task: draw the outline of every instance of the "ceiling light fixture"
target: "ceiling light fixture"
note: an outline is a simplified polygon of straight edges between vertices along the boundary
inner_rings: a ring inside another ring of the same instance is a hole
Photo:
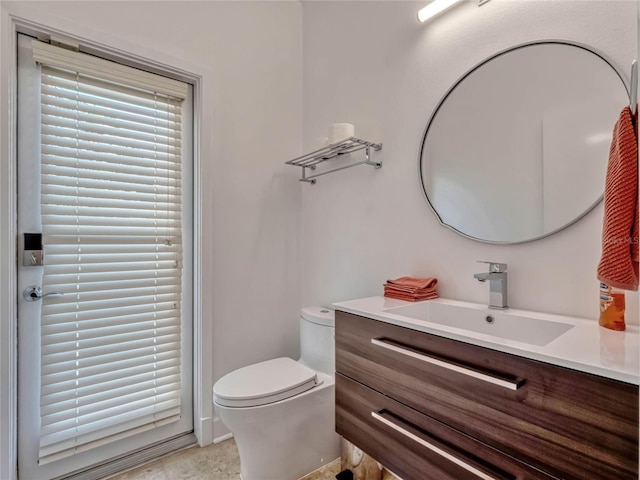
[[[424,22],[438,15],[461,1],[462,0],[434,0],[418,12],[418,19],[420,22]],[[486,3],[491,0],[478,0],[478,7]]]

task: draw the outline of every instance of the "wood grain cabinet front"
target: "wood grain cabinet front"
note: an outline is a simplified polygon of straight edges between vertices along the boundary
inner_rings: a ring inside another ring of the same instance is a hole
[[[514,480],[555,479],[550,476],[438,421],[340,374],[336,374],[336,422],[337,432],[381,462],[389,469],[406,480],[416,479],[459,480],[475,479],[492,480]]]
[[[530,469],[501,470],[502,459],[488,464],[500,467],[488,477],[471,474],[449,477],[443,473],[415,476],[416,472],[406,474],[405,480],[430,480],[478,478],[553,478],[576,480],[638,480],[638,386],[577,371],[393,325],[348,313],[336,311],[336,372],[431,420],[414,421],[404,416],[396,422],[418,437],[446,427],[460,436],[444,442],[454,446],[468,438],[478,443],[468,449],[479,459],[495,452],[518,461]],[[359,439],[353,419],[363,415],[377,427],[377,435],[392,434],[401,443],[397,429],[391,426],[395,413],[372,416],[371,412],[355,415],[353,408],[344,406],[346,382],[336,383],[337,418],[338,432],[367,452],[365,445]]]

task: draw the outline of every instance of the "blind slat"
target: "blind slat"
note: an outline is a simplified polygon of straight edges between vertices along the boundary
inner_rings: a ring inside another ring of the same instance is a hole
[[[163,385],[157,385],[144,389],[130,389],[123,392],[117,397],[111,396],[108,398],[100,396],[94,396],[92,399],[86,398],[80,403],[75,400],[71,400],[65,403],[59,403],[48,408],[43,408],[43,412],[55,411],[56,413],[47,415],[48,425],[56,424],[66,420],[94,414],[101,411],[115,409],[123,403],[132,403],[141,401],[156,402],[161,398],[177,398],[180,391],[176,391],[177,383],[170,383]]]
[[[154,202],[160,198],[173,204],[179,201],[180,192],[176,192],[176,187],[171,185],[158,185],[145,191],[138,188],[134,189],[130,184],[123,183],[117,187],[111,182],[104,182],[105,184],[93,187],[82,186],[77,184],[77,178],[75,185],[57,183],[54,185],[43,185],[41,195],[50,195],[52,199],[57,199],[74,195],[78,195],[82,197],[97,198],[106,198],[108,199],[117,194],[121,200],[129,200],[149,202]],[[97,183],[94,179],[93,183]]]
[[[146,374],[148,378],[151,376],[155,377],[164,370],[168,373],[174,371],[169,369],[171,367],[179,368],[179,360],[175,359],[171,359],[153,364],[137,364],[133,361],[127,366],[114,371],[107,368],[102,369],[94,368],[90,374],[77,381],[66,374],[57,374],[48,376],[51,382],[43,385],[43,394],[47,394],[94,385],[107,384],[111,381],[124,376],[133,376]],[[126,363],[122,362],[123,366]]]
[[[110,335],[107,339],[103,337],[95,338],[80,339],[76,342],[62,342],[58,344],[42,344],[42,364],[47,365],[47,360],[52,358],[56,361],[60,359],[76,360],[81,364],[82,359],[102,355],[104,360],[114,363],[120,360],[117,355],[110,355],[110,353],[119,353],[146,346],[163,344],[179,340],[179,326],[160,327],[157,332],[149,338],[149,332],[143,330],[134,333]],[[75,346],[77,352],[68,351]]]
[[[178,255],[176,251],[171,247],[163,244],[158,246],[155,252],[115,252],[105,251],[98,253],[86,253],[84,252],[72,254],[51,254],[47,256],[47,263],[50,265],[69,265],[71,269],[80,270],[77,265],[84,265],[119,262],[144,262],[175,261]]]
[[[90,413],[85,415],[79,414],[74,418],[68,419],[42,426],[41,431],[41,443],[45,445],[70,438],[76,438],[80,432],[86,434],[95,431],[100,428],[99,424],[106,420],[117,424],[122,418],[129,418],[133,415],[140,415],[136,412],[143,412],[150,413],[156,410],[160,404],[165,403],[164,409],[168,406],[172,407],[179,404],[179,398],[174,398],[178,395],[164,394],[155,398],[147,398],[124,404],[103,411]]]
[[[118,144],[112,143],[113,139],[109,138],[104,138],[105,142],[94,141],[93,139],[78,135],[75,137],[65,137],[42,134],[41,139],[42,143],[50,147],[58,147],[62,149],[73,149],[79,151],[83,151],[121,155],[130,155],[134,149],[139,156],[143,156],[150,158],[166,159],[173,155],[175,155],[179,148],[161,144],[157,150],[140,148],[139,142],[130,141],[126,143]]]
[[[73,238],[84,245],[110,245],[114,244],[111,238],[100,235],[76,235]],[[132,245],[146,245],[151,244],[155,245],[157,242],[157,238],[149,236],[147,237],[141,235],[141,236],[127,238],[127,244]],[[46,238],[46,245],[69,245],[69,239],[62,235],[58,236],[50,236]],[[171,236],[169,235],[164,237],[166,241],[170,241],[171,244],[176,245],[182,245],[182,236]]]
[[[138,381],[134,382],[127,381],[116,383],[115,377],[106,375],[95,375],[95,382],[90,376],[79,386],[70,389],[66,388],[72,380],[68,379],[46,385],[47,394],[42,397],[41,405],[49,407],[56,411],[56,405],[70,399],[78,403],[83,402],[85,397],[95,396],[97,398],[104,398],[111,395],[111,390],[105,390],[104,385],[115,385],[122,391],[134,391],[138,385],[145,383],[156,385],[167,383],[179,384],[179,360],[173,352],[171,358],[162,358],[163,369],[158,369],[154,372],[148,370],[140,370],[145,367],[140,363],[136,364],[132,362],[131,367],[127,369],[117,367],[117,371],[132,375]]]
[[[147,285],[151,282],[156,281],[169,283],[170,282],[179,282],[181,279],[175,279],[175,272],[172,268],[171,270],[142,271],[120,272],[84,273],[73,273],[54,275],[56,284],[63,287],[69,284],[75,285],[81,283],[83,288],[92,289],[99,289],[101,285],[106,285],[108,289],[111,284],[116,283],[126,284],[126,282],[132,282],[135,284]]]
[[[57,314],[47,314],[46,321],[43,318],[42,325],[53,325],[60,321],[67,322],[74,318],[78,321],[96,320],[114,318],[114,322],[119,318],[125,318],[129,315],[139,315],[157,312],[159,313],[164,311],[169,312],[177,310],[177,305],[175,301],[170,302],[140,305],[135,305],[117,309],[112,309],[107,316],[104,311],[91,311],[73,312],[66,310]]]
[[[164,144],[175,148],[181,146],[181,141],[180,137],[175,137],[169,134],[169,130],[165,128],[161,129],[157,128],[150,132],[137,132],[113,127],[106,125],[97,125],[86,122],[81,122],[76,118],[55,117],[51,116],[43,119],[41,132],[46,135],[55,136],[72,134],[80,137],[88,141],[94,140],[100,142],[107,139],[119,145],[129,145],[133,141],[139,143],[141,149],[146,149],[151,151],[155,151],[156,142],[160,141]]]
[[[77,390],[81,392],[80,401],[89,403],[118,397],[129,392],[146,391],[150,389],[163,387],[174,384],[179,383],[179,375],[165,375],[157,379],[142,378],[137,378],[135,383],[127,382],[112,382],[106,391],[101,385],[85,387]],[[76,390],[67,390],[42,397],[41,407],[46,414],[49,408],[58,408],[57,405],[61,405],[60,409],[63,409],[66,404],[77,401]]]
[[[171,129],[156,124],[158,123],[150,122],[148,117],[143,115],[134,115],[129,113],[123,112],[118,117],[104,116],[104,108],[101,112],[93,108],[89,108],[82,110],[77,108],[69,109],[62,109],[53,105],[42,105],[41,110],[42,120],[43,124],[49,124],[53,125],[58,123],[68,125],[70,121],[79,122],[90,128],[89,125],[97,125],[96,129],[103,126],[107,127],[122,129],[136,133],[144,134],[153,133],[159,131],[162,133],[169,133]],[[175,118],[177,124],[180,118]],[[178,135],[177,131],[174,135]]]
[[[43,206],[43,215],[77,216],[94,217],[100,223],[104,223],[99,218],[114,216],[120,214],[140,218],[153,218],[178,220],[180,212],[180,206],[175,204],[175,196],[163,195],[157,195],[156,199],[146,200],[144,194],[138,199],[132,200],[135,194],[131,192],[123,194],[121,199],[117,200],[108,197],[109,193],[116,195],[122,192],[114,191],[104,192],[102,197],[84,196],[75,200],[67,195],[42,195],[43,201],[50,202]],[[158,215],[157,209],[161,206],[165,207],[163,213]],[[84,219],[89,225],[93,225],[91,219]],[[77,195],[82,194],[78,191]]]
[[[144,156],[135,156],[135,152],[129,152],[125,155],[108,152],[102,152],[77,149],[48,144],[42,146],[42,156],[47,159],[48,170],[53,174],[61,176],[68,171],[70,178],[78,178],[89,182],[93,177],[83,177],[82,172],[75,172],[71,170],[65,170],[61,167],[70,167],[74,169],[85,168],[90,171],[95,170],[102,175],[104,179],[116,182],[121,180],[129,184],[136,182],[145,185],[137,175],[143,176],[148,173],[150,168],[170,171],[173,178],[180,178],[180,165],[175,163],[175,158],[171,156],[157,155],[151,158]],[[124,174],[132,175],[123,179],[118,176]],[[112,177],[104,177],[107,172],[112,172]],[[42,180],[46,183],[46,177]],[[157,180],[151,183],[156,184]]]
[[[159,98],[152,93],[136,90],[134,95],[131,89],[125,86],[119,86],[116,84],[103,81],[98,78],[83,75],[79,77],[75,73],[56,69],[55,75],[51,75],[45,70],[42,82],[44,86],[66,90],[63,97],[73,97],[79,84],[81,93],[92,94],[94,97],[110,99],[114,102],[142,104],[152,108]],[[161,101],[174,105],[179,102],[168,97],[162,96]]]
[[[75,315],[67,314],[66,318],[60,316],[55,323],[41,326],[43,333],[47,335],[55,335],[68,332],[81,333],[87,330],[110,328],[115,324],[123,323],[123,319],[129,321],[123,325],[127,326],[131,325],[135,329],[139,325],[143,326],[147,323],[152,322],[163,322],[168,319],[172,322],[174,317],[177,317],[175,310],[165,310],[163,311],[155,311],[134,315],[118,317],[111,317],[79,321]]]
[[[50,304],[46,306],[47,310],[43,310],[43,314],[54,314],[69,311],[71,305],[76,308],[76,312],[92,312],[101,313],[106,316],[110,316],[111,312],[122,307],[129,307],[144,304],[152,305],[163,302],[170,305],[173,300],[173,305],[177,305],[175,293],[157,295],[155,299],[153,295],[142,296],[132,296],[124,298],[115,298],[111,300],[97,300],[85,302],[69,302],[62,300],[66,297],[57,297],[51,300]]]
[[[158,179],[149,178],[149,174],[155,174],[153,166],[149,165],[138,166],[133,163],[118,163],[114,161],[108,164],[102,161],[84,160],[82,156],[72,157],[67,156],[68,165],[64,165],[60,160],[61,155],[53,156],[50,163],[43,163],[41,168],[43,184],[56,183],[57,177],[67,177],[71,178],[101,180],[127,183],[133,187],[137,185],[154,185],[158,183]],[[178,170],[171,170],[166,167],[164,177],[173,171],[171,178],[176,184],[180,179],[180,174]],[[42,156],[43,160],[48,156],[46,154]],[[151,159],[146,159],[147,163],[151,163]],[[57,152],[61,154],[70,152]],[[59,163],[54,163],[57,159]],[[123,159],[118,161],[127,161]]]
[[[103,244],[83,243],[81,241],[83,254],[145,254],[149,252],[149,248],[147,245],[133,244],[122,244],[118,243],[108,244]],[[64,255],[77,254],[77,246],[65,244],[48,244],[49,258],[53,256]],[[163,242],[158,248],[159,251],[165,251],[168,247],[177,249],[178,245],[168,244]]]
[[[71,100],[66,101],[62,100],[55,103],[42,104],[42,114],[48,117],[75,117],[80,121],[90,121],[93,119],[96,124],[116,125],[126,122],[123,126],[124,129],[132,126],[134,130],[140,130],[144,131],[150,128],[155,129],[157,124],[154,120],[146,115],[137,113],[132,111],[121,111],[116,118],[108,114],[112,111],[109,108],[90,104],[81,104]],[[175,116],[170,119],[169,124],[180,124],[181,117]],[[160,128],[167,128],[165,125]]]
[[[155,369],[149,369],[147,365],[143,365],[127,370],[123,376],[116,377],[107,375],[98,376],[91,380],[85,379],[82,386],[75,386],[72,380],[64,382],[52,382],[42,387],[41,399],[45,399],[47,396],[66,392],[73,391],[79,394],[87,393],[91,389],[108,391],[111,386],[135,385],[136,383],[155,379],[158,375],[163,376],[172,374],[179,375],[180,371],[179,365],[169,366],[163,371]]]
[[[127,361],[135,359],[140,363],[137,364],[143,364],[153,360],[157,361],[169,358],[177,358],[179,352],[174,352],[172,343],[173,337],[166,342],[154,345],[138,346],[134,345],[126,352],[121,354],[119,361]],[[101,365],[104,361],[105,356],[108,352],[104,353],[104,348],[101,350],[97,348],[95,356],[78,359],[70,359],[63,353],[48,355],[43,359],[42,374],[46,375],[50,373],[54,373],[58,369],[70,367],[70,362],[77,362],[77,368],[86,368]]]

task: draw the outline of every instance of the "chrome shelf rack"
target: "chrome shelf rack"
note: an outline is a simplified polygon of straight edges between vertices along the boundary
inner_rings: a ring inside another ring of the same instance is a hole
[[[364,164],[373,166],[377,169],[382,168],[382,162],[375,162],[370,160],[370,156],[371,150],[378,151],[382,149],[382,144],[369,142],[355,137],[349,137],[349,138],[314,151],[286,162],[285,164],[302,167],[302,176],[299,181],[315,184],[316,178],[327,174]],[[317,165],[326,161],[347,156],[345,155],[365,149],[365,160],[341,166],[309,176],[307,174],[307,169],[315,170]]]

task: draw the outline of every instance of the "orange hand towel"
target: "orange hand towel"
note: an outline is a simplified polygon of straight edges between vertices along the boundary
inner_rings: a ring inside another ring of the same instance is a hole
[[[388,280],[384,285],[384,296],[403,300],[414,301],[425,300],[439,297],[436,291],[437,279],[433,277],[423,278],[401,277],[394,280]]]
[[[433,291],[428,293],[422,294],[411,294],[399,292],[391,291],[385,291],[384,296],[389,298],[400,299],[400,300],[413,301],[427,300],[431,299],[438,298],[437,292]]]
[[[407,287],[421,289],[435,289],[437,282],[437,278],[432,277],[424,278],[417,278],[405,276],[394,280],[387,280],[387,284],[396,286],[401,287]]]
[[[634,291],[638,289],[638,180],[637,118],[633,118],[630,108],[626,106],[621,113],[614,129],[608,164],[604,200],[604,216],[602,238],[602,255],[597,271],[597,278],[602,282],[614,287]]]
[[[384,285],[385,290],[391,290],[400,292],[413,293],[421,291],[432,291],[436,289],[430,288],[424,288],[426,289],[403,286],[399,286],[386,283]]]

